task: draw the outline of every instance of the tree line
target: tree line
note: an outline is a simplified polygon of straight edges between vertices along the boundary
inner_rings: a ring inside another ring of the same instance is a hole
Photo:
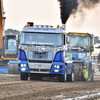
[[[13,35],[11,34],[16,35],[20,35],[20,31],[11,29],[7,29],[6,31],[5,29],[5,34],[8,35]]]

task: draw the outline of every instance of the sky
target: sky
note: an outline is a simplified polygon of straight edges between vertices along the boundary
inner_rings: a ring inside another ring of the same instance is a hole
[[[60,27],[62,25],[61,22],[60,15],[59,2],[58,4],[57,0],[3,0],[4,11],[6,12],[5,15],[6,18],[5,23],[5,29],[15,29],[21,31],[28,21],[29,22],[34,22],[34,24],[45,25],[53,25],[55,28],[59,23]],[[100,9],[100,4],[98,4],[94,9],[90,10],[86,10],[84,14],[84,18],[80,13],[76,13],[76,17],[72,16],[70,16],[70,17],[66,23],[66,31],[69,32],[85,32],[92,33],[96,36],[100,36],[100,18],[100,13],[99,15]]]
[[[5,14],[6,18],[5,27],[6,29],[11,28],[16,29],[21,31],[22,29],[28,21],[33,22],[35,23],[33,24],[48,25],[52,25],[56,27],[58,25],[56,24],[61,24],[60,15],[59,6],[59,2],[58,4],[57,0],[3,0],[4,10],[7,13]]]

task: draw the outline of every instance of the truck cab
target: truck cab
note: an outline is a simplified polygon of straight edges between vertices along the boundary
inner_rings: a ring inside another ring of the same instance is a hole
[[[18,47],[19,41],[18,37],[19,39],[18,35],[7,35],[3,37],[3,44],[2,55],[2,59],[5,60],[7,59],[12,60],[18,60]]]
[[[64,33],[62,28],[53,28],[53,26],[47,25],[38,25],[30,24],[31,25],[26,25],[23,29],[21,33],[20,47],[19,50],[19,60],[20,60],[18,69],[20,73],[21,80],[27,80],[29,75],[31,80],[33,77],[50,76],[58,76],[60,81],[64,81],[66,80],[66,76],[65,78],[67,71],[66,73],[65,68],[66,70],[63,55],[63,53],[67,46],[65,44],[65,33]],[[65,77],[64,75],[65,72]]]
[[[18,53],[19,39],[19,35],[7,35],[3,36],[3,37],[2,41],[3,39],[2,50],[1,63],[0,61],[1,65],[3,65],[3,68],[5,68],[9,71],[6,71],[10,74],[19,74],[18,69]]]
[[[86,33],[70,32],[69,32],[67,37],[71,40],[70,41],[67,46],[68,46],[67,54],[68,56],[67,60],[71,61],[73,62],[69,64],[72,64],[74,67],[74,73],[75,77],[76,77],[82,80],[93,80],[94,74],[94,73],[96,70],[96,63],[91,60],[91,56],[93,51],[94,51],[94,45],[93,34]]]

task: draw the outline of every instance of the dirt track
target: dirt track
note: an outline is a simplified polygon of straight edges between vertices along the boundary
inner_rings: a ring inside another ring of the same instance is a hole
[[[94,81],[92,82],[77,81],[75,82],[65,82],[67,83],[58,82],[58,80],[53,78],[45,79],[46,80],[33,81],[27,80],[29,81],[21,81],[19,75],[0,75],[0,100],[60,100],[64,99],[77,97],[86,95],[91,94],[100,93],[100,76],[98,75],[97,74],[94,78]],[[96,96],[93,98],[97,98]],[[92,100],[90,99],[89,99],[87,100]]]

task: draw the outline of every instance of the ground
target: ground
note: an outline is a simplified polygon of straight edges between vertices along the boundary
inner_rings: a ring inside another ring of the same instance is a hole
[[[68,98],[73,98],[87,95],[92,94],[100,93],[100,72],[97,72],[94,78],[94,81],[90,82],[80,81],[71,82],[67,82],[63,83],[64,82],[60,82],[55,78],[46,78],[42,80],[35,80],[31,81],[29,78],[28,81],[21,81],[19,75],[15,75],[1,74],[0,77],[0,100],[61,100],[65,99],[68,100]],[[98,99],[100,95],[96,96],[93,96],[88,98],[82,99],[81,97],[81,100],[97,100],[97,97]]]

